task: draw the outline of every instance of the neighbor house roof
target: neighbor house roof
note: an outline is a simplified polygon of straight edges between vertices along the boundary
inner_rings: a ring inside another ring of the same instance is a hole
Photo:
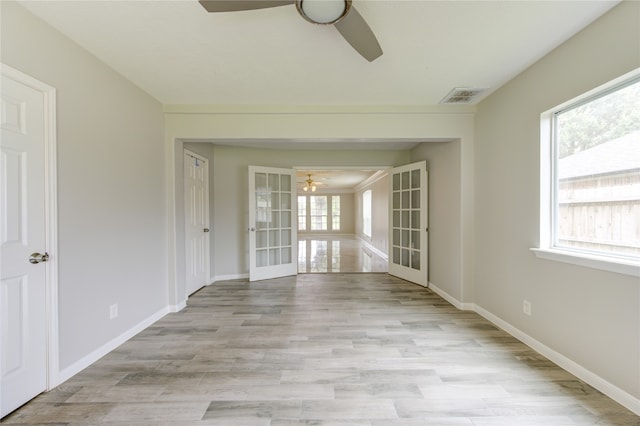
[[[640,130],[611,141],[603,143],[594,147],[560,159],[559,164],[559,179],[565,179],[596,175],[615,173],[636,169],[640,169]]]

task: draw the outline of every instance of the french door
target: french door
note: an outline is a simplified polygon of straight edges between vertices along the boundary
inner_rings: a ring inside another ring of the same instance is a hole
[[[296,207],[295,170],[285,169],[249,166],[249,221],[250,281],[260,280],[297,274],[297,232]]]
[[[389,274],[424,286],[428,286],[428,217],[427,213],[428,181],[426,166],[426,160],[392,169],[390,173],[390,200],[389,229],[390,233]]]

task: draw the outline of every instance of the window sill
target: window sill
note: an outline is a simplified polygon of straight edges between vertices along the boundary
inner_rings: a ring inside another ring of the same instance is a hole
[[[555,249],[531,248],[530,250],[539,258],[567,263],[616,273],[638,277],[640,277],[640,263],[629,260],[602,257]]]

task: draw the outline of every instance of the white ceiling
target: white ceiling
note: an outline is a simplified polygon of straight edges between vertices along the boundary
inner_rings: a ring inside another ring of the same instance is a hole
[[[380,171],[372,169],[358,170],[353,168],[348,170],[326,169],[302,169],[296,170],[296,183],[299,190],[304,186],[309,174],[311,175],[311,179],[316,186],[318,193],[327,192],[332,192],[351,191],[357,186]]]
[[[569,1],[537,1],[505,0],[499,1],[353,0],[353,5],[365,19],[376,35],[385,54],[370,64],[355,52],[334,27],[313,25],[301,18],[293,5],[245,12],[207,13],[197,0],[42,0],[19,1],[26,8],[56,28],[164,104],[261,105],[285,105],[424,106],[435,105],[455,87],[489,88],[488,95],[614,6],[618,1],[575,0]],[[375,140],[287,141],[234,141],[234,145],[267,147],[278,149],[356,149],[367,143],[367,149],[399,149],[398,141]],[[376,172],[356,170],[299,170],[297,181],[302,183],[308,173],[328,191],[349,190]],[[403,149],[409,149],[420,141],[403,141]]]
[[[376,35],[385,54],[370,64],[357,54],[333,27],[313,25],[301,18],[293,5],[245,12],[209,13],[195,0],[141,0],[137,1],[91,0],[69,1],[48,0],[44,1],[20,1],[26,8],[55,27],[164,104],[271,105],[436,105],[453,87],[484,87],[495,90],[615,5],[618,1],[493,1],[353,0],[353,5],[366,20]]]

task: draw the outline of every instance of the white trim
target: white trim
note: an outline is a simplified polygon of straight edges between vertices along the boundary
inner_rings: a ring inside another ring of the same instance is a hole
[[[355,190],[347,188],[325,188],[317,187],[316,192],[306,192],[303,190],[298,189],[297,196],[311,195],[315,195],[319,194],[326,195],[330,195],[334,194],[338,195],[343,194],[353,194]]]
[[[357,236],[356,238],[358,238],[366,248],[374,253],[383,259],[383,260],[388,261],[388,254],[383,252],[379,249],[376,247],[372,245],[370,241],[368,241],[361,236]]]
[[[45,206],[47,221],[47,241],[46,245],[53,255],[48,263],[47,274],[48,290],[47,301],[48,317],[47,321],[48,327],[48,336],[47,340],[48,352],[48,371],[47,390],[51,390],[58,384],[59,360],[58,293],[58,261],[59,257],[58,233],[57,170],[57,129],[56,106],[56,91],[53,87],[44,94],[45,116],[45,162],[46,185]]]
[[[475,312],[498,327],[545,357],[560,367],[598,390],[638,415],[640,415],[640,399],[636,398],[632,395],[616,386],[572,360],[547,346],[495,315],[475,303],[463,303],[430,282],[428,288],[458,309],[462,310]]]
[[[362,230],[362,234],[370,239],[372,237],[373,215],[373,192],[371,188],[368,188],[360,193],[359,192],[359,196],[361,204],[361,210]],[[392,216],[392,213],[389,215]],[[391,238],[388,239],[391,241]]]
[[[241,104],[235,105],[203,104],[164,104],[163,111],[167,114],[219,114],[224,115],[235,114],[268,115],[281,114],[304,115],[314,114],[333,115],[368,115],[391,114],[416,115],[429,114],[444,115],[455,114],[470,115],[476,112],[476,105],[430,105],[408,106],[386,105],[302,105],[298,104],[292,105],[259,105],[249,105]],[[381,140],[395,141],[414,140],[418,142],[444,142],[454,140],[450,138],[410,138],[401,139],[377,138]],[[353,139],[366,143],[371,139]],[[322,141],[327,139],[316,139]]]
[[[82,358],[63,370],[59,374],[59,384],[69,379],[115,349],[128,340],[148,327],[166,315],[167,313],[171,312],[170,307],[166,306],[123,333]]]
[[[474,304],[474,310],[483,317],[547,358],[559,366],[595,388],[635,413],[640,415],[640,399],[635,397],[570,359],[552,349],[515,327],[481,307]]]
[[[51,390],[59,384],[59,343],[58,310],[58,224],[57,216],[58,210],[57,185],[57,130],[56,107],[56,89],[4,63],[0,63],[0,73],[3,75],[42,93],[43,97],[44,117],[44,124],[45,182],[45,249],[49,256],[49,261],[45,263],[46,285],[45,291],[46,295],[46,327],[47,367],[46,390]]]
[[[298,239],[322,238],[329,238],[333,236],[342,237],[347,237],[360,238],[351,233],[336,232],[328,231],[321,231],[315,230],[313,231],[298,231],[298,235],[302,237]]]
[[[244,274],[236,274],[222,275],[216,276],[213,284],[214,284],[219,281],[223,281],[241,279],[248,279],[250,274],[246,273]]]
[[[465,311],[473,311],[475,306],[473,303],[465,303],[461,302],[431,282],[428,282],[428,288],[441,297],[458,309]]]
[[[640,263],[631,261],[626,261],[623,259],[610,258],[602,256],[591,255],[584,253],[555,249],[531,248],[530,250],[539,258],[571,264],[590,268],[608,271],[631,276],[640,277]]]
[[[186,300],[174,305],[169,305],[167,308],[169,313],[175,313],[180,311],[185,308],[186,308],[187,304]]]
[[[354,192],[359,192],[367,187],[371,186],[376,182],[389,175],[389,170],[393,167],[388,167],[388,168],[376,171],[375,173],[365,180],[354,187]]]
[[[334,166],[322,165],[307,165],[305,166],[293,166],[292,169],[296,171],[303,170],[326,171],[338,170],[343,171],[351,171],[374,170],[389,170],[392,166],[379,165],[367,166],[340,166],[332,165]],[[330,142],[328,139],[326,142]]]

